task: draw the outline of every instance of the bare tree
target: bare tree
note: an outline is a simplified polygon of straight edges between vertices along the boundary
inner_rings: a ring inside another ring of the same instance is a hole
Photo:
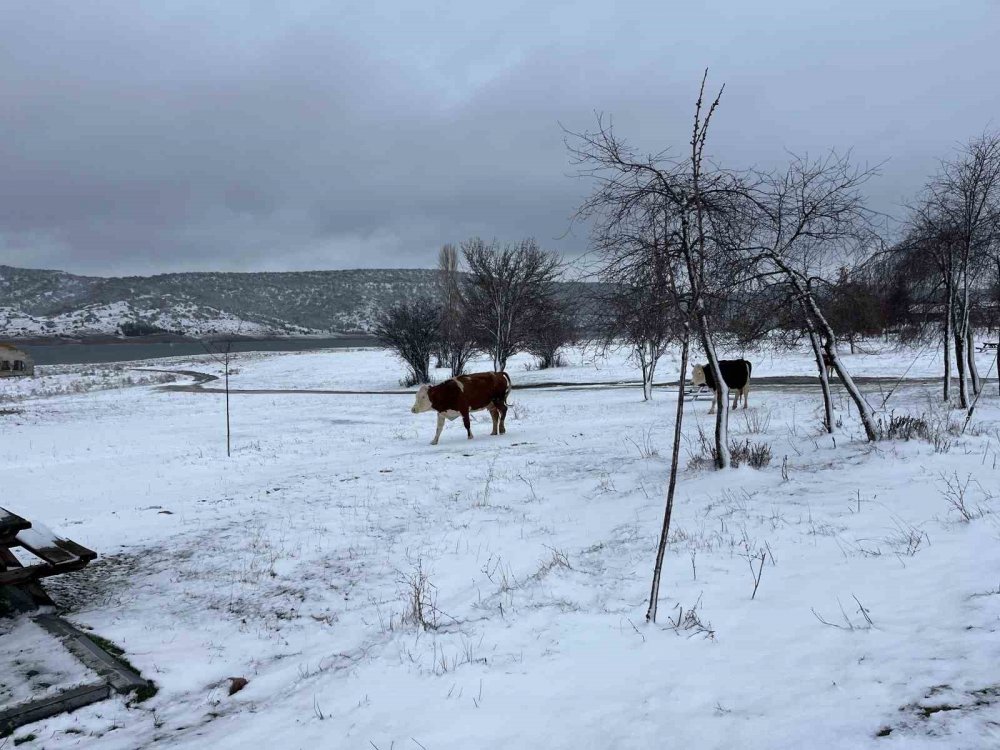
[[[386,310],[377,318],[373,332],[377,339],[396,354],[410,369],[406,384],[411,385],[430,382],[429,372],[431,355],[439,344],[439,335],[441,315],[440,308],[436,302],[428,298],[419,297],[412,300],[398,304]]]
[[[235,331],[225,338],[212,340],[206,339],[200,340],[201,345],[214,360],[223,366],[224,376],[226,443],[227,457],[231,457],[230,377],[231,371],[230,363],[234,342],[239,339],[243,324],[242,319]]]
[[[873,412],[838,354],[836,333],[821,305],[815,288],[849,257],[871,250],[877,240],[872,231],[872,214],[866,207],[859,189],[876,171],[852,167],[848,159],[832,153],[822,159],[812,160],[795,157],[783,173],[759,174],[745,192],[748,214],[742,223],[750,228],[753,240],[746,243],[747,263],[754,273],[775,279],[790,289],[806,317],[806,328],[819,337],[824,352],[817,360],[821,383],[826,383],[825,363],[834,369],[858,410],[868,441],[879,438]],[[824,387],[824,400],[829,430],[829,389]]]
[[[973,328],[971,324],[971,293],[977,279],[989,266],[1000,238],[1000,133],[986,133],[962,147],[952,159],[943,161],[938,173],[931,179],[915,211],[914,227],[921,242],[920,247],[933,256],[940,271],[945,292],[944,330],[946,367],[945,386],[947,399],[947,384],[950,379],[949,350],[953,339],[961,407],[968,408],[970,404],[969,380],[975,395],[981,389],[981,380],[975,366]]]
[[[555,254],[543,251],[533,239],[501,245],[495,241],[487,243],[478,237],[462,243],[462,252],[468,269],[463,293],[467,323],[479,347],[491,354],[495,371],[503,371],[510,356],[525,349],[529,340],[534,314],[552,301],[555,292],[555,284],[560,272],[560,259]]]
[[[728,390],[720,371],[710,310],[711,299],[732,282],[728,267],[730,244],[737,235],[730,204],[738,178],[733,172],[706,166],[705,147],[712,117],[718,106],[723,91],[706,107],[704,97],[707,70],[695,106],[691,139],[684,157],[675,157],[666,152],[643,157],[638,155],[614,131],[612,124],[599,115],[595,131],[569,135],[568,148],[582,175],[595,181],[595,190],[578,211],[578,219],[594,219],[608,237],[639,222],[637,214],[648,214],[652,203],[659,221],[663,222],[662,231],[685,276],[685,290],[691,304],[686,312],[708,361],[708,366],[716,383],[717,412],[715,430],[715,450],[717,467],[728,468],[731,464],[728,440]]]
[[[846,339],[852,354],[856,352],[857,338],[875,335],[883,331],[881,301],[877,294],[864,279],[863,269],[852,269],[842,266],[835,281],[820,294],[824,310],[833,329],[841,339]]]
[[[548,299],[543,300],[532,316],[526,342],[526,350],[538,358],[538,369],[544,369],[561,366],[560,353],[562,349],[575,343],[579,335],[579,326],[568,300],[554,296]]]
[[[905,280],[923,301],[923,306],[938,323],[944,347],[943,399],[950,402],[953,366],[958,376],[959,403],[967,409],[970,401],[970,380],[972,394],[978,394],[982,386],[974,357],[974,297],[985,293],[985,280],[995,261],[1000,243],[1000,133],[987,133],[964,145],[952,159],[944,161],[911,210],[905,239],[897,247]]]
[[[670,254],[657,202],[651,200],[636,211],[628,222],[617,222],[609,226],[597,221],[592,234],[592,243],[602,256],[602,262],[597,274],[603,282],[596,306],[600,331],[600,346],[604,351],[625,347],[640,369],[644,400],[650,400],[658,361],[673,342],[680,340],[685,315],[677,297],[678,258]]]
[[[446,244],[440,250],[438,262],[438,292],[441,308],[441,314],[439,344],[439,355],[443,364],[450,368],[453,377],[463,374],[464,370],[475,351],[475,347],[466,317],[462,296],[462,289],[458,250],[454,245]]]

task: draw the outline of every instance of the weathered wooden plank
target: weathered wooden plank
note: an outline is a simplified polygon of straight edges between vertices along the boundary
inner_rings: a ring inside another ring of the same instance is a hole
[[[86,561],[75,559],[70,563],[66,563],[55,566],[47,564],[43,564],[9,569],[5,571],[0,571],[0,585],[20,585],[62,573],[78,570],[86,565]]]
[[[13,539],[18,532],[31,528],[31,523],[25,519],[1,507],[0,508],[0,544],[5,544]]]
[[[69,651],[85,665],[106,679],[116,691],[123,694],[148,685],[148,682],[137,673],[100,647],[85,634],[64,620],[51,614],[43,614],[34,618],[35,622],[52,634],[60,638]]]
[[[24,725],[83,707],[111,697],[111,686],[104,682],[97,682],[70,689],[49,697],[23,703],[0,711],[0,737],[10,734],[14,729]]]
[[[57,566],[75,563],[79,558],[64,547],[61,543],[66,541],[43,526],[36,524],[31,528],[19,531],[14,540],[22,547],[51,565]]]

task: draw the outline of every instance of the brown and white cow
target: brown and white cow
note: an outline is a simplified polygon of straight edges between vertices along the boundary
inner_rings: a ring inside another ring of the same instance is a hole
[[[437,411],[437,430],[431,445],[437,445],[446,419],[454,419],[461,415],[469,439],[473,439],[469,413],[486,409],[490,412],[493,424],[492,435],[505,434],[506,399],[512,388],[510,377],[504,372],[484,372],[458,376],[447,380],[437,385],[423,385],[418,389],[415,402],[411,410],[415,414],[433,410]]]
[[[745,409],[748,405],[748,398],[752,368],[752,364],[743,358],[737,360],[720,360],[719,365],[723,380],[728,388],[734,392],[733,410],[737,408],[740,396],[742,395]],[[714,392],[716,388],[714,378],[708,364],[695,364],[692,368],[691,383],[696,386],[706,385]],[[713,397],[709,413],[714,413],[717,404]]]

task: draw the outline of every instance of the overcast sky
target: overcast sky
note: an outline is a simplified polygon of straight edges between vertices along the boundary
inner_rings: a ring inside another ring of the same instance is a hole
[[[916,0],[637,2],[324,2],[241,0],[214,2],[9,1],[0,3],[0,263],[103,275],[139,274],[189,270],[279,270],[431,266],[438,246],[476,234],[503,239],[536,236],[544,246],[570,254],[586,249],[586,229],[567,234],[570,216],[589,186],[572,175],[560,126],[578,130],[592,125],[595,109],[613,114],[619,131],[647,150],[684,143],[701,70],[709,66],[711,81],[728,85],[710,142],[712,155],[733,166],[777,164],[786,153],[853,148],[856,159],[875,163],[890,159],[869,192],[876,208],[894,213],[957,142],[1000,124],[1000,1],[928,2]]]

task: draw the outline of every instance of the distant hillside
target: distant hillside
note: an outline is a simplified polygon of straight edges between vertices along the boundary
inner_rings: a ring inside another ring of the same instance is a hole
[[[24,269],[0,265],[0,338],[108,336],[119,334],[122,324],[132,324],[129,328],[158,329],[189,336],[210,336],[236,332],[248,336],[287,336],[369,331],[377,312],[395,302],[432,291],[436,272],[431,270],[403,269],[262,273],[185,273],[138,277],[107,278],[80,276],[58,271]],[[566,284],[566,293],[577,296],[576,284]]]

